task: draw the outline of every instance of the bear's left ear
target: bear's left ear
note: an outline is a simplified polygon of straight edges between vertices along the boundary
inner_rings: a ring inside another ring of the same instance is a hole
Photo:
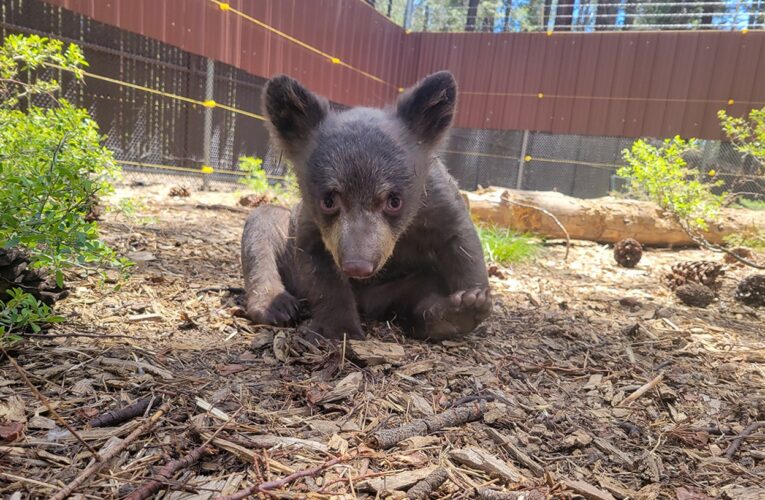
[[[452,74],[447,71],[441,71],[427,77],[414,86],[405,91],[398,100],[396,114],[406,125],[409,130],[416,136],[419,142],[429,145],[436,145],[445,137],[452,123],[456,108],[457,94],[457,84]]]
[[[304,87],[297,81],[285,75],[281,75],[273,78],[268,81],[263,93],[263,106],[267,120],[267,124],[273,138],[289,156],[296,154],[307,144],[312,133],[327,115],[329,111],[329,106],[327,100],[317,96]]]

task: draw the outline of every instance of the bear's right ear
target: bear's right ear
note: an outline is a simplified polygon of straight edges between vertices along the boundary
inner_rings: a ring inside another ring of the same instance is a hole
[[[293,155],[300,151],[306,144],[311,134],[327,115],[329,111],[329,106],[327,100],[314,94],[304,87],[297,81],[285,75],[280,75],[268,80],[263,93],[263,108],[266,114],[267,124],[273,138],[288,155]]]

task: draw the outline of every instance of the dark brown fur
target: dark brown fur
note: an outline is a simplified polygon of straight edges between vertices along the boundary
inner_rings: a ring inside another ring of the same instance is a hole
[[[303,200],[293,211],[273,206],[257,207],[247,220],[242,239],[242,253],[249,318],[258,324],[293,325],[299,320],[300,301],[306,303],[311,319],[306,329],[330,338],[364,338],[360,319],[379,320],[395,318],[416,337],[438,340],[468,334],[489,315],[492,303],[481,245],[455,181],[436,156],[452,122],[456,103],[456,83],[450,73],[442,72],[430,76],[401,95],[395,107],[387,109],[356,108],[340,112],[331,112],[327,102],[285,75],[271,79],[264,92],[264,104],[272,136],[293,164]]]

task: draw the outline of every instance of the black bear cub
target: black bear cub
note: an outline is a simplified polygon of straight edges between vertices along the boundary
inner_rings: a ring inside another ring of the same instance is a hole
[[[247,299],[247,316],[258,324],[291,325],[299,321],[300,302],[307,302],[311,320],[304,328],[328,338],[364,339],[361,320],[394,320],[415,337],[436,340],[466,335],[489,316],[492,302],[481,244],[457,185],[437,156],[455,114],[457,88],[453,76],[446,71],[431,75],[403,93],[391,109],[354,108],[342,111],[331,110],[326,99],[315,95],[288,76],[278,76],[268,81],[263,97],[268,126],[273,139],[293,165],[303,201],[292,210],[270,205],[256,207],[245,224],[241,249]]]

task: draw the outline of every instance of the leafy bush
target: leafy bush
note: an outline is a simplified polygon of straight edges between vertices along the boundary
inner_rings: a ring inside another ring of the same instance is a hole
[[[484,251],[486,259],[490,262],[505,265],[512,263],[526,261],[536,256],[540,248],[540,244],[539,240],[529,235],[521,234],[509,229],[500,227],[481,224],[480,223],[475,225]]]
[[[21,339],[17,333],[30,329],[35,333],[39,332],[44,325],[63,321],[63,317],[53,315],[49,307],[36,299],[30,294],[17,288],[7,291],[11,298],[6,302],[0,301],[0,347],[5,347]]]
[[[263,159],[256,157],[244,156],[239,158],[239,167],[246,174],[238,181],[248,188],[258,193],[267,193],[277,198],[292,200],[299,197],[299,191],[296,178],[293,172],[289,169],[284,177],[273,183],[269,181],[269,176],[262,167]]]
[[[714,179],[714,172],[703,173],[687,165],[684,156],[696,148],[696,139],[686,141],[679,137],[675,137],[655,146],[644,140],[639,140],[633,143],[631,150],[624,150],[623,156],[628,165],[619,169],[616,174],[627,179],[630,189],[642,193],[676,218],[685,227],[691,230],[705,230],[710,222],[717,216],[725,198],[725,194],[714,194],[713,189],[722,185],[723,181]]]
[[[765,172],[765,106],[764,108],[752,110],[749,114],[748,119],[741,117],[733,117],[728,115],[724,110],[719,110],[718,115],[723,129],[733,145],[740,154],[753,157],[759,165],[761,171]]]
[[[84,220],[93,198],[112,192],[111,181],[120,173],[110,151],[101,146],[98,127],[85,110],[76,108],[66,101],[55,97],[60,85],[56,80],[43,78],[32,72],[49,64],[57,65],[73,72],[76,78],[81,78],[81,68],[86,65],[80,49],[73,44],[64,49],[63,43],[35,36],[25,37],[15,35],[7,37],[0,51],[0,90],[3,100],[0,110],[0,194],[0,246],[7,248],[19,246],[26,249],[35,267],[47,266],[55,271],[58,284],[62,285],[62,270],[73,265],[88,263],[118,263],[114,252],[99,240],[96,223]],[[40,93],[50,94],[57,104],[47,109],[28,104],[24,110],[17,108],[23,99]]]
[[[100,144],[102,138],[95,123],[84,109],[79,109],[57,95],[60,90],[60,83],[39,70],[58,67],[71,73],[78,80],[82,79],[82,68],[87,65],[80,49],[74,45],[65,46],[62,42],[37,36],[13,35],[6,37],[0,51],[0,187],[0,248],[23,248],[33,268],[45,267],[54,272],[57,284],[63,287],[63,271],[68,267],[86,265],[118,265],[123,268],[129,262],[117,258],[116,254],[99,239],[96,223],[88,221],[86,216],[94,200],[113,191],[111,182],[120,172],[110,152]],[[5,304],[0,303],[0,326],[5,337],[13,330],[28,328],[38,330],[40,324],[56,318],[31,295],[19,292]],[[48,96],[53,105],[46,108],[35,106],[30,97],[41,94]]]

